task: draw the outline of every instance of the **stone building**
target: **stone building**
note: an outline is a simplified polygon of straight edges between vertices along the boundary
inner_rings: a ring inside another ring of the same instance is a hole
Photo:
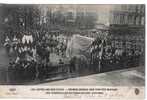
[[[110,14],[110,33],[112,36],[113,37],[112,42],[114,47],[118,49],[122,49],[126,51],[128,53],[132,51],[132,50],[136,51],[140,51],[140,52],[144,53],[145,38],[145,5],[115,5],[111,11]]]
[[[128,25],[144,25],[145,23],[145,6],[143,5],[128,5],[124,4],[126,5],[115,5],[112,10],[111,12],[110,19],[110,24],[125,25],[125,24]]]

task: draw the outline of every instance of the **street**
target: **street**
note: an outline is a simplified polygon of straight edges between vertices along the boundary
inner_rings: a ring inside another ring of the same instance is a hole
[[[119,70],[103,73],[91,75],[82,77],[72,78],[64,80],[49,82],[43,83],[38,85],[48,86],[52,85],[59,86],[78,86],[82,85],[82,86],[86,85],[85,86],[89,85],[104,86],[144,86],[145,84],[145,76],[144,67],[136,67],[132,68]]]

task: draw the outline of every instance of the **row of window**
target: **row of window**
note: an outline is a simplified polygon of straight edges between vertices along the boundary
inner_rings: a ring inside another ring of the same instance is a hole
[[[131,24],[140,25],[144,25],[145,23],[145,17],[140,15],[137,16],[137,17],[133,15],[117,14],[114,14],[113,16],[112,23],[115,24]]]

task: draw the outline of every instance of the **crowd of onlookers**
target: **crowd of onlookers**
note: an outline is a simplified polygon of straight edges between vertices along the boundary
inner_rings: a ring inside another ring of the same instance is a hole
[[[91,46],[91,64],[93,64],[95,66],[100,66],[99,63],[100,62],[104,70],[108,68],[110,70],[112,68],[114,69],[118,67],[119,68],[131,67],[138,66],[142,66],[144,63],[144,54],[143,41],[139,41],[135,40],[129,41],[132,39],[125,40],[120,38],[118,39],[111,38],[107,39],[101,39],[97,38],[93,43]],[[141,44],[142,42],[142,46]]]
[[[38,31],[32,32],[32,33],[28,31],[28,32],[21,33],[21,32],[18,34],[15,33],[14,35],[12,32],[10,36],[9,34],[5,35],[4,45],[3,43],[4,47],[5,45],[6,51],[7,53],[10,58],[10,64],[9,68],[19,69],[25,69],[32,68],[28,70],[30,70],[37,67],[35,65],[46,66],[51,64],[50,59],[53,59],[49,56],[52,54],[56,54],[54,55],[60,56],[60,58],[64,58],[65,57],[65,53],[67,44],[67,37],[61,34],[57,34],[51,33],[44,31],[40,32]],[[60,61],[56,61],[60,64],[62,64],[65,62],[61,59],[58,60]],[[33,73],[33,70],[32,71]]]
[[[39,77],[37,73],[40,75],[44,76],[44,74],[40,74],[46,72],[48,68],[48,67],[52,66],[50,61],[52,58],[51,59],[51,54],[55,54],[59,57],[63,58],[63,59],[59,59],[58,64],[62,64],[62,65],[66,64],[64,62],[64,58],[66,58],[66,51],[68,40],[70,37],[67,36],[62,33],[57,32],[55,33],[51,33],[47,31],[35,31],[37,30],[30,32],[22,32],[9,35],[5,35],[4,45],[6,48],[6,50],[10,57],[11,57],[13,53],[14,57],[14,60],[10,59],[10,64],[9,69],[14,71],[18,71],[18,73],[13,72],[18,75],[15,76],[22,77],[31,77],[34,79],[37,77]],[[132,63],[136,64],[137,66],[140,61],[140,57],[142,57],[144,53],[144,52],[139,49],[134,49],[130,46],[130,49],[123,47],[119,48],[120,44],[119,43],[117,48],[117,43],[121,39],[115,39],[117,40],[112,39],[112,36],[107,36],[110,38],[106,38],[106,36],[100,37],[102,36],[98,36],[93,42],[90,47],[90,52],[91,56],[88,59],[90,58],[90,66],[93,66],[95,71],[100,67],[110,67],[115,67],[114,64],[117,66],[120,65],[121,67],[126,66],[132,66],[127,64]],[[70,72],[77,71],[76,69],[75,71],[76,64],[75,64],[77,59],[75,58],[76,59],[71,59],[71,61],[69,61],[70,66]],[[91,32],[89,35],[83,35],[89,37],[93,37]],[[123,43],[122,42],[123,46],[127,44],[127,42]],[[77,62],[81,63],[79,57]],[[130,45],[134,44],[135,43],[131,42]],[[99,35],[101,34],[96,34]],[[86,66],[88,65],[83,65]],[[18,74],[20,73],[21,75]]]
[[[4,45],[6,48],[9,55],[11,52],[15,52],[16,56],[17,54],[17,59],[15,60],[20,59],[25,57],[22,57],[27,55],[25,54],[27,54],[32,57],[36,62],[37,58],[36,56],[40,56],[40,58],[45,59],[43,58],[47,55],[45,54],[56,53],[58,55],[64,56],[64,52],[66,48],[67,40],[66,36],[58,34],[54,34],[47,32],[41,32],[35,31],[33,34],[30,32],[21,33],[19,34],[5,35]],[[49,59],[46,60],[49,61]],[[48,56],[47,58],[49,58]]]

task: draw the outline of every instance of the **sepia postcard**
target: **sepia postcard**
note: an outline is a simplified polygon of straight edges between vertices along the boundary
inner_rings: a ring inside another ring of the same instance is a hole
[[[0,98],[36,98],[59,99],[126,99],[144,99],[145,95],[145,4],[0,4]]]

